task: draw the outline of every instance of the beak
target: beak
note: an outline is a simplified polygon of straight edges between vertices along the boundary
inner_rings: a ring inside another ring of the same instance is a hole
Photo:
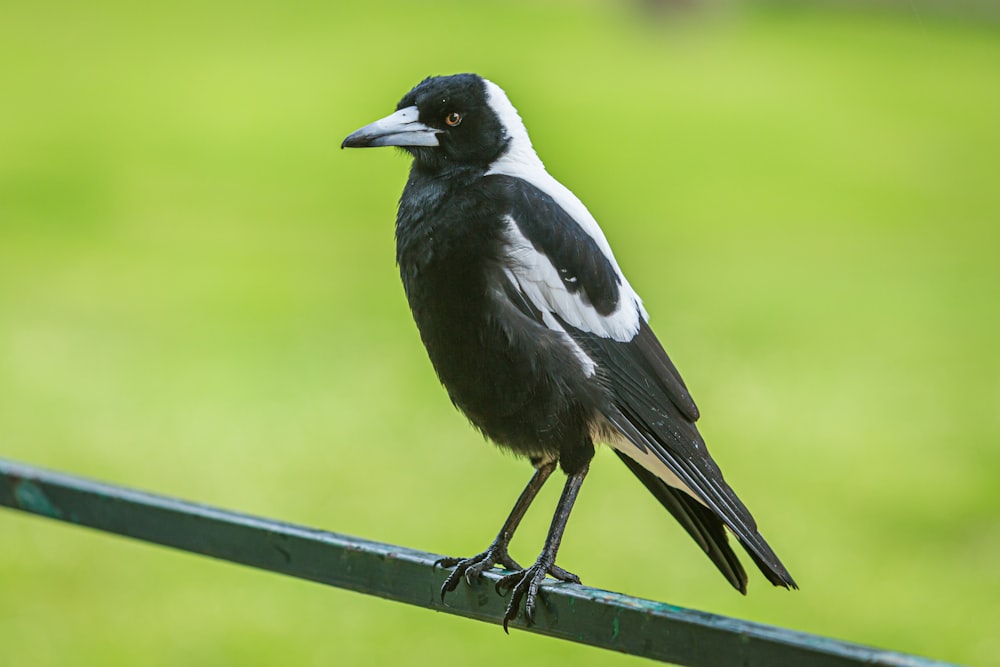
[[[439,145],[437,134],[441,132],[418,121],[419,113],[417,106],[411,106],[399,110],[392,114],[363,127],[346,137],[342,143],[341,148],[351,147],[356,148],[366,147],[397,146],[407,147],[412,146],[434,147]]]

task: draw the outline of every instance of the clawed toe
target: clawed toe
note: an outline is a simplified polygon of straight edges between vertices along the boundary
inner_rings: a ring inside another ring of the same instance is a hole
[[[442,585],[440,593],[443,601],[447,593],[455,590],[463,576],[470,587],[486,571],[498,564],[509,570],[522,570],[521,566],[509,556],[505,545],[494,544],[487,550],[475,556],[464,559],[460,558],[446,557],[436,560],[435,566],[455,568]]]
[[[540,585],[548,575],[565,582],[580,583],[579,577],[555,565],[548,565],[543,562],[537,562],[531,568],[523,569],[503,577],[494,585],[497,593],[503,595],[506,590],[511,590],[511,598],[506,608],[503,620],[504,631],[509,633],[508,627],[509,623],[517,618],[522,599],[524,603],[524,616],[529,626],[534,623],[534,613]]]
[[[564,582],[571,583],[580,584],[581,582],[580,578],[576,575],[554,564],[548,569],[548,574],[557,579]]]
[[[468,585],[472,586],[475,581],[478,581],[484,571],[493,567],[495,563],[491,563],[489,559],[483,559],[470,566],[465,570],[464,577]]]

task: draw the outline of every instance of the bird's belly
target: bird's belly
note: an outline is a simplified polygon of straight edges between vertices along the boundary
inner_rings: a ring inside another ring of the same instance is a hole
[[[519,327],[502,326],[487,299],[468,299],[463,307],[446,315],[433,309],[414,308],[414,316],[433,365],[454,404],[491,440],[516,452],[530,456],[556,455],[589,440],[589,423],[595,411],[594,389],[570,347],[558,334],[527,320]]]

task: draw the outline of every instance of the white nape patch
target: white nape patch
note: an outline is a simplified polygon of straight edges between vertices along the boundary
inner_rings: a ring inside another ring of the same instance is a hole
[[[640,324],[640,313],[637,297],[629,298],[625,290],[621,288],[617,308],[608,315],[602,315],[591,304],[584,302],[580,292],[573,293],[567,289],[558,271],[547,256],[539,252],[522,233],[513,218],[506,216],[506,234],[511,264],[509,269],[521,290],[536,308],[544,314],[555,314],[576,329],[621,342],[628,342],[637,334]]]
[[[566,343],[569,346],[580,363],[585,376],[590,378],[595,374],[597,366],[593,360],[565,330],[551,312],[543,308],[539,308],[542,314],[542,320],[546,327],[553,331],[559,333]],[[515,274],[509,269],[505,269],[505,274],[517,290],[524,291]],[[532,298],[528,296],[529,300],[537,307]]]
[[[549,196],[592,238],[613,267],[620,280],[620,297],[618,309],[613,316],[624,310],[630,314],[628,329],[631,333],[622,337],[611,336],[622,342],[630,340],[639,330],[639,317],[648,321],[648,316],[639,297],[628,282],[618,264],[603,231],[583,203],[567,188],[548,173],[532,146],[526,129],[517,111],[500,87],[485,79],[488,104],[500,120],[510,141],[508,148],[502,156],[495,161],[486,175],[499,174],[519,178],[531,184]]]
[[[603,428],[595,429],[592,435],[594,442],[603,442],[639,464],[669,486],[682,491],[704,506],[709,506],[663,462],[654,452],[647,448],[645,452],[625,437],[611,425],[607,424]]]
[[[487,96],[487,103],[499,119],[510,142],[508,149],[502,157],[494,165],[494,169],[497,164],[506,160],[525,165],[535,165],[544,172],[544,166],[533,148],[525,126],[517,111],[501,88],[491,81],[484,79]]]

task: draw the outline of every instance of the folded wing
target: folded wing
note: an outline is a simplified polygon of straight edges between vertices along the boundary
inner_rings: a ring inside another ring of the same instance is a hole
[[[796,587],[795,582],[758,531],[752,516],[724,479],[694,424],[700,414],[677,370],[648,325],[641,302],[622,274],[594,220],[577,221],[556,198],[530,183],[511,176],[493,176],[493,186],[510,205],[506,219],[508,250],[504,270],[508,281],[503,290],[512,304],[528,317],[566,336],[567,344],[574,347],[585,371],[603,385],[609,398],[603,409],[604,435],[629,468],[684,527],[735,587],[745,593],[746,576],[730,546],[723,525],[730,529],[768,579],[777,586]],[[570,208],[586,211],[578,203]]]

